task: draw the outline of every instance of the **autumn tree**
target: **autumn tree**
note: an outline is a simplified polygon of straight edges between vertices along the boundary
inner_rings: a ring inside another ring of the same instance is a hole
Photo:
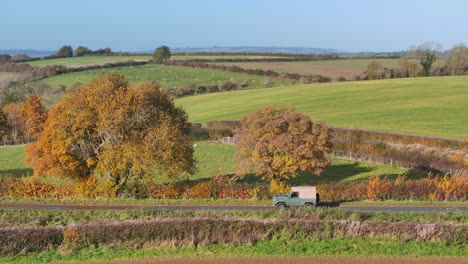
[[[450,70],[451,75],[464,75],[468,70],[468,47],[467,47],[463,44],[459,44],[457,45],[451,49],[450,54],[448,61],[448,65]]]
[[[30,95],[20,111],[18,117],[24,134],[27,139],[36,138],[43,129],[43,126],[45,122],[47,114],[45,108],[42,104],[42,98],[36,95]]]
[[[7,105],[3,108],[3,112],[6,114],[7,118],[8,130],[8,134],[11,139],[16,141],[17,140],[21,137],[22,133],[22,129],[20,120],[19,115],[20,117],[20,113],[24,106],[24,102],[17,102],[15,103],[11,103]]]
[[[8,128],[8,124],[7,117],[6,113],[3,112],[1,108],[0,111],[0,139],[4,139],[4,138],[7,134]]]
[[[105,175],[119,187],[123,187],[129,178],[140,179],[144,177],[160,177],[164,175],[175,177],[183,173],[191,173],[195,171],[192,143],[189,136],[191,126],[183,109],[175,106],[173,100],[158,84],[153,82],[136,85],[130,85],[124,75],[114,72],[100,75],[85,85],[74,88],[61,103],[52,109],[46,122],[45,128],[37,142],[27,147],[27,163],[33,167],[35,175],[48,175],[55,174],[70,177],[86,177],[92,174]]]
[[[86,47],[82,46],[80,46],[75,49],[74,56],[77,57],[83,56],[87,54],[91,54],[92,52],[91,50]]]
[[[253,170],[258,176],[277,181],[296,177],[301,172],[310,172],[319,175],[330,165],[331,159],[329,155],[332,146],[330,129],[323,123],[313,123],[310,118],[292,108],[269,106],[254,112],[244,117],[241,121],[241,126],[237,134],[239,140],[239,144],[236,155],[236,166],[240,174],[244,174]]]
[[[64,57],[73,57],[73,48],[70,46],[65,45],[65,46],[62,47],[52,56],[61,58]]]
[[[152,58],[153,56],[153,62],[157,63],[161,63],[166,60],[170,59],[171,55],[172,55],[170,50],[169,47],[163,45],[163,46],[158,47],[153,53]]]
[[[384,67],[379,63],[375,61],[372,61],[372,62],[368,64],[366,72],[368,79],[372,80],[381,78],[383,71]]]

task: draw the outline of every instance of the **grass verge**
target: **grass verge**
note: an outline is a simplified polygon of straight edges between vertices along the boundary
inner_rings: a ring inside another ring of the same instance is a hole
[[[306,209],[305,208],[281,210],[274,209],[260,210],[205,211],[181,210],[163,210],[155,208],[137,208],[135,209],[110,210],[0,210],[0,226],[65,226],[71,224],[86,224],[99,222],[132,221],[136,220],[147,221],[158,219],[176,218],[207,217],[215,219],[267,219],[306,220],[347,220],[363,222],[383,222],[444,223],[468,224],[468,212],[362,212],[350,210],[345,210],[337,208],[328,208]]]
[[[468,207],[468,202],[461,202],[439,201],[360,201],[356,202],[345,202],[340,204],[340,207]]]
[[[462,257],[467,256],[465,245],[446,245],[442,243],[421,241],[403,241],[392,239],[355,238],[351,237],[317,240],[313,240],[297,237],[293,239],[275,238],[268,241],[258,243],[254,245],[241,245],[237,246],[223,245],[218,245],[195,247],[186,247],[178,248],[162,247],[146,249],[120,248],[99,248],[89,247],[68,253],[61,250],[53,250],[25,256],[0,257],[0,263],[48,263],[81,262],[115,260],[130,260],[135,261],[142,258],[175,256],[182,257],[205,257],[212,258],[218,256],[241,257],[250,256],[267,257],[282,256],[367,256],[425,256],[439,256]]]

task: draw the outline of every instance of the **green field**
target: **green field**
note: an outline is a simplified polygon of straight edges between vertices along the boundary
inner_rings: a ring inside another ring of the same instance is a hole
[[[315,121],[322,120],[331,125],[352,128],[369,129],[382,131],[461,139],[468,139],[468,76],[459,76],[455,77],[435,77],[349,82],[297,85],[286,87],[277,87],[265,89],[237,91],[188,97],[177,99],[176,103],[184,107],[187,111],[192,122],[200,122],[205,123],[211,120],[235,120],[255,110],[267,105],[294,105],[296,109],[308,115]]]
[[[147,60],[151,59],[151,56],[85,56],[81,57],[64,58],[52,59],[47,59],[35,61],[27,62],[29,65],[34,66],[57,65],[63,65],[67,66],[76,65],[99,64],[103,64],[113,62],[118,62],[130,60]],[[272,58],[281,58],[277,56],[259,56],[251,55],[253,56],[243,55],[176,55],[171,57],[171,60],[193,60],[197,59],[204,60],[211,60],[228,58],[229,59],[249,59]]]
[[[143,65],[139,66],[130,66],[91,70],[64,74],[47,78],[43,80],[53,87],[57,87],[61,85],[70,86],[78,82],[83,84],[89,81],[99,73],[111,71],[117,71],[126,75],[131,83],[138,83],[152,81],[156,81],[160,83],[165,87],[176,88],[190,82],[194,82],[200,85],[218,84],[218,82],[230,79],[234,79],[235,81],[250,80],[249,88],[256,88],[263,87],[263,82],[265,78],[261,76],[238,73],[234,73],[216,70],[184,67],[157,65]],[[276,81],[277,86],[280,81]],[[287,83],[288,81],[282,81]]]
[[[408,170],[399,168],[362,162],[357,162],[339,158],[333,160],[333,165],[323,175],[318,176],[307,174],[302,175],[295,179],[290,180],[290,183],[294,185],[323,183],[333,181],[350,181],[362,179],[376,173],[390,177],[395,177],[401,173],[407,172]],[[211,142],[197,142],[197,147],[195,147],[195,157],[198,162],[197,167],[198,172],[188,179],[195,181],[206,180],[220,173],[225,174],[235,174],[234,163],[235,146]],[[32,174],[32,170],[24,165],[24,146],[8,146],[4,147],[0,147],[0,176],[8,176],[19,177],[27,173]],[[244,181],[251,182],[255,182],[260,179],[252,175],[247,175]],[[167,179],[158,179],[157,182],[167,181]]]
[[[0,146],[0,176],[20,177],[26,174],[32,174],[32,170],[25,166],[25,156],[24,145],[17,145],[13,146]]]

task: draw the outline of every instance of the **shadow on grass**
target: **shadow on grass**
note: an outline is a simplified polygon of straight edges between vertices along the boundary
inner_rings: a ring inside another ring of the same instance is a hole
[[[10,177],[19,178],[23,176],[30,175],[32,175],[33,171],[32,169],[28,168],[23,168],[21,169],[14,169],[4,170],[0,170],[0,177]]]
[[[355,163],[345,164],[338,164],[334,165],[329,168],[320,176],[315,175],[311,173],[305,172],[300,173],[298,177],[288,180],[288,183],[292,185],[314,185],[324,183],[339,181],[347,181],[362,180],[368,176],[358,177],[354,179],[357,175],[365,173],[369,173],[373,171],[373,168],[365,167],[359,165],[356,161]],[[243,182],[252,183],[258,183],[263,181],[258,177],[253,174],[249,174],[244,177]],[[399,176],[395,173],[379,174],[389,179],[393,179]]]

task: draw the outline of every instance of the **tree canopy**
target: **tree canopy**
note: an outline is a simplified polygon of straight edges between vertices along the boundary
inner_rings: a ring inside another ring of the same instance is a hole
[[[241,126],[237,134],[239,140],[239,144],[236,155],[238,172],[242,174],[253,171],[258,175],[273,180],[282,180],[296,177],[302,171],[306,171],[319,175],[330,165],[331,159],[329,155],[332,146],[330,130],[324,123],[313,123],[310,118],[292,108],[269,106],[252,113],[244,117],[241,121]]]
[[[73,57],[73,48],[70,46],[64,45],[66,46],[61,47],[54,55],[56,57]]]
[[[189,137],[191,127],[184,110],[175,106],[171,97],[155,82],[130,85],[124,75],[114,72],[108,72],[97,77],[85,85],[76,87],[65,97],[63,101],[51,110],[44,129],[38,141],[28,146],[26,155],[27,163],[33,167],[35,175],[60,175],[68,177],[86,177],[92,174],[105,175],[118,186],[123,186],[129,178],[158,177],[164,175],[174,177],[182,173],[193,173],[195,169],[192,143]]]
[[[42,104],[42,98],[36,95],[30,95],[25,103],[24,103],[23,107],[19,113],[19,119],[23,132],[27,139],[35,138],[39,136],[40,132],[42,132],[43,128],[47,115],[45,108]]]
[[[75,57],[85,56],[83,55],[87,54],[91,54],[92,52],[91,50],[86,47],[82,46],[80,46],[75,49],[75,54],[74,52]]]
[[[171,55],[172,55],[170,50],[169,47],[163,45],[163,46],[158,47],[153,53],[152,58],[153,56],[153,61],[156,63],[160,63],[166,60],[170,59]]]

